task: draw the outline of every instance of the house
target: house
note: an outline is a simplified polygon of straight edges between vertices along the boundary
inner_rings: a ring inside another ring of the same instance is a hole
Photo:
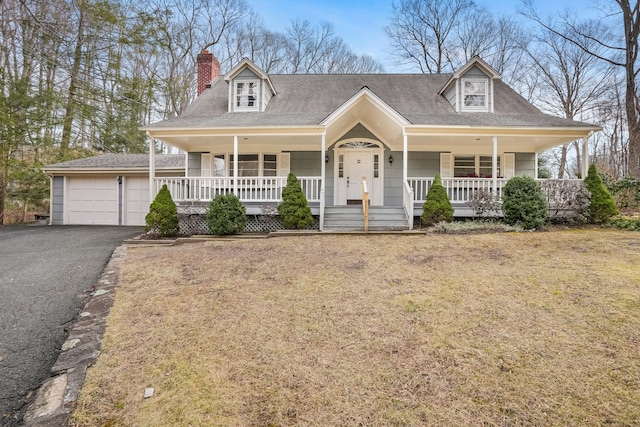
[[[143,127],[151,141],[161,141],[185,151],[186,162],[183,173],[172,176],[161,174],[157,157],[152,150],[149,156],[149,201],[165,183],[179,206],[202,209],[215,195],[232,192],[241,199],[250,215],[260,215],[268,206],[278,203],[289,172],[294,172],[300,181],[321,230],[359,228],[363,222],[362,200],[369,199],[371,224],[384,228],[411,229],[435,175],[440,174],[458,216],[470,216],[469,197],[477,190],[486,190],[499,197],[506,181],[514,175],[527,175],[537,179],[537,155],[543,150],[580,139],[587,153],[588,137],[600,127],[543,114],[503,82],[497,72],[477,56],[452,74],[433,74],[270,75],[246,58],[224,75],[219,75],[220,65],[211,53],[204,51],[198,56],[198,97],[181,116]]]

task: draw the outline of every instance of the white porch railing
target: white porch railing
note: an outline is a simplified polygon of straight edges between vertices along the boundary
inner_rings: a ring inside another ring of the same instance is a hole
[[[489,178],[442,178],[443,186],[447,192],[449,198],[452,203],[468,203],[472,194],[476,191],[483,190],[493,193],[493,179]],[[434,177],[411,177],[407,179],[408,185],[414,192],[413,198],[414,202],[423,202],[429,189],[433,183]],[[537,180],[545,193],[550,200],[554,200],[560,197],[566,197],[567,192],[561,193],[558,189],[558,183],[563,182],[569,182],[576,185],[576,189],[584,182],[580,180]],[[501,200],[503,189],[508,180],[500,177],[497,181],[497,199]]]
[[[442,183],[452,203],[468,203],[472,194],[476,191],[483,190],[493,192],[493,179],[489,178],[443,178]],[[414,192],[414,201],[418,202],[424,201],[427,193],[433,183],[434,177],[410,177],[407,182]],[[500,178],[497,181],[497,194],[498,200],[502,195],[502,190],[508,179]]]
[[[413,204],[414,206],[414,198],[415,192],[414,190],[406,180],[403,184],[403,205],[406,217],[408,222],[409,230],[413,230],[414,209]]]
[[[156,177],[154,181],[155,195],[162,186],[166,184],[174,201],[187,202],[197,201],[202,202],[208,202],[218,195],[233,193],[235,186],[234,177]],[[287,177],[239,177],[237,184],[237,197],[244,202],[281,202],[282,190],[287,185]],[[304,194],[309,202],[319,202],[321,198],[321,177],[298,177]]]

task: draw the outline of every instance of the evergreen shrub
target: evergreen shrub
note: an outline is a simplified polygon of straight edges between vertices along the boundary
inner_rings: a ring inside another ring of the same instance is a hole
[[[145,216],[145,231],[157,235],[164,237],[172,237],[177,235],[179,231],[179,226],[177,209],[176,205],[172,199],[170,192],[165,183],[156,196],[150,207],[149,213]]]
[[[517,176],[510,179],[505,185],[502,198],[503,202],[502,207],[505,222],[510,225],[516,225],[521,227],[526,230],[538,229],[546,222],[547,212],[547,203],[546,198],[540,186],[533,178],[526,176]]]
[[[421,216],[421,223],[426,226],[430,226],[443,221],[452,222],[453,218],[454,210],[448,197],[447,193],[442,184],[441,178],[439,174],[437,174],[426,196],[426,199],[423,205],[423,212]]]
[[[282,201],[278,207],[278,211],[283,227],[287,229],[302,229],[314,225],[314,220],[309,206],[298,179],[294,173],[289,173],[287,180],[287,184],[282,192]]]
[[[614,200],[609,191],[604,184],[598,172],[595,164],[592,164],[589,168],[587,176],[584,181],[588,191],[591,193],[591,198],[589,207],[590,217],[590,221],[593,223],[602,223],[607,221],[614,216],[619,214],[619,213]]]
[[[238,197],[233,194],[227,194],[225,195],[218,195],[212,199],[206,212],[206,223],[211,233],[215,235],[228,235],[241,233],[245,228],[247,223],[246,210],[240,201]]]

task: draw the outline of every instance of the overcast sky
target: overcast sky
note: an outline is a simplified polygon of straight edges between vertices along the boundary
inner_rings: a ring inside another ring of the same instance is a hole
[[[355,53],[362,54],[369,54],[383,63],[388,72],[401,71],[395,68],[388,53],[389,49],[383,27],[388,24],[391,8],[392,0],[248,0],[254,9],[264,20],[267,28],[273,31],[283,31],[294,18],[306,19],[314,23],[327,21],[333,24],[337,35],[343,38]],[[583,12],[594,2],[589,0],[534,0],[543,16],[549,13],[559,12],[567,8],[571,10]],[[476,0],[477,4],[486,6],[489,10],[499,15],[517,15],[516,7],[521,2],[514,0]]]

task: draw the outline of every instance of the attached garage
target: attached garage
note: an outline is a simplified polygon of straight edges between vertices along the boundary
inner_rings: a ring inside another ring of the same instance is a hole
[[[119,202],[118,198],[119,186],[117,178],[113,177],[74,177],[67,177],[67,219],[65,223],[70,224],[86,224],[119,225]]]
[[[44,170],[51,179],[51,195],[50,220],[51,224],[86,225],[90,224],[101,225],[123,225],[140,226],[145,224],[145,217],[148,212],[150,203],[149,180],[149,156],[145,154],[107,154],[45,166]],[[156,176],[184,176],[185,168],[185,155],[156,155]]]

